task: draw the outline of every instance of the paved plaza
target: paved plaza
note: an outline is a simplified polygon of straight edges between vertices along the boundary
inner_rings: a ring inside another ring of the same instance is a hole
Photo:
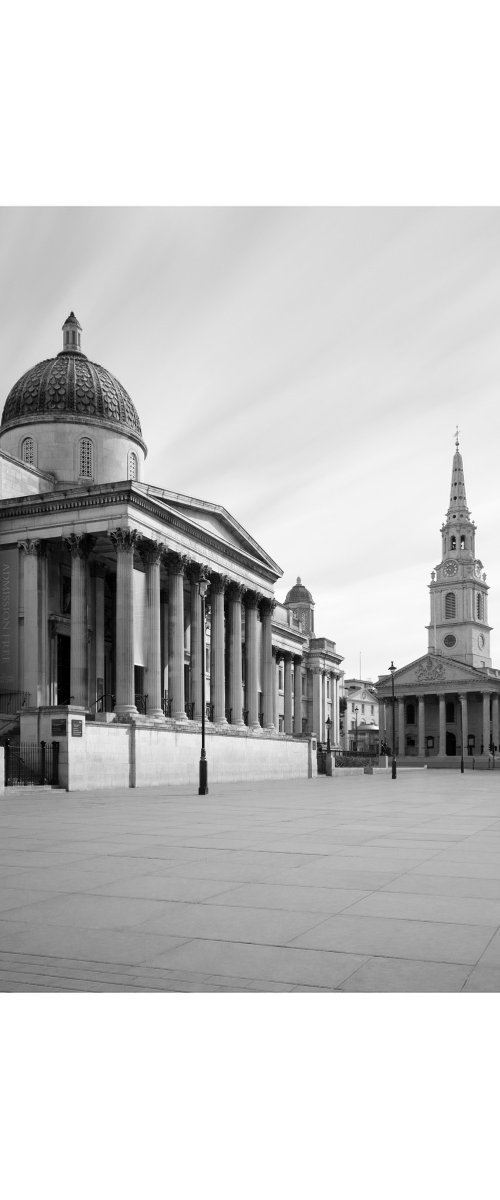
[[[500,772],[401,770],[395,782],[387,775],[216,785],[203,799],[186,787],[83,793],[7,789],[0,801],[0,990],[20,992],[246,992],[250,991],[435,992],[500,991]]]

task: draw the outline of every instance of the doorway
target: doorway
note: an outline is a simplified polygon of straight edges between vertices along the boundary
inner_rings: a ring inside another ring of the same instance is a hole
[[[57,634],[57,705],[65,705],[70,703],[70,637],[63,634]]]
[[[456,737],[454,733],[447,731],[446,734],[446,756],[456,756]]]

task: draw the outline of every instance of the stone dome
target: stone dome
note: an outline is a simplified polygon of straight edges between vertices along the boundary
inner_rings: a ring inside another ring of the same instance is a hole
[[[300,577],[297,577],[296,585],[294,585],[288,593],[285,600],[285,605],[303,603],[314,604],[312,596],[308,589],[303,585]]]
[[[63,349],[57,356],[38,363],[24,374],[11,389],[4,407],[1,424],[2,431],[18,424],[39,419],[72,419],[93,423],[105,422],[118,426],[120,431],[142,442],[142,431],[136,408],[124,387],[106,368],[89,360],[80,348],[81,326],[72,312],[63,326]]]

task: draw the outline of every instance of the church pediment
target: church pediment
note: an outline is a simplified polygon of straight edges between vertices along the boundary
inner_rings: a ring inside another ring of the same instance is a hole
[[[434,684],[436,691],[440,684],[446,688],[446,684],[467,685],[476,682],[478,686],[487,676],[483,672],[451,658],[433,654],[427,654],[396,671],[394,675],[395,690],[400,692],[406,689],[410,690]],[[390,676],[382,679],[377,686],[378,693],[386,695],[391,694],[392,685]]]

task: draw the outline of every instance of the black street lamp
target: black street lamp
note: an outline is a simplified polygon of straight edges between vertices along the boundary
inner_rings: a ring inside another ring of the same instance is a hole
[[[327,739],[326,752],[329,753],[331,752],[330,734],[331,726],[332,722],[329,716],[325,722],[327,731]]]
[[[354,710],[355,714],[355,736],[354,751],[357,755],[358,745],[358,711],[359,711],[356,705]]]
[[[205,689],[205,600],[209,585],[209,581],[203,578],[199,580],[198,587],[201,603],[201,697],[202,719],[202,740],[201,753],[199,767],[199,795],[204,795],[208,794],[208,776],[205,743],[205,726],[206,712]]]
[[[391,664],[388,670],[390,671],[392,680],[392,737],[393,745],[392,768],[392,779],[397,779],[396,753],[396,737],[395,714],[395,691],[394,676],[396,669],[392,660],[391,659]]]
[[[459,696],[458,700],[460,713],[460,726],[461,748],[461,752],[460,769],[461,773],[464,773],[464,758],[463,735],[463,713],[461,697]]]

